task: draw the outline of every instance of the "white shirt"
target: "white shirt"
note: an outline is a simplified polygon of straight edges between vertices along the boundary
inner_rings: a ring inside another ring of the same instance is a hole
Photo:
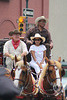
[[[47,48],[43,45],[35,46],[37,45],[32,45],[29,50],[30,51],[35,51],[35,55],[36,59],[39,63],[42,61],[43,57],[43,51],[47,50],[45,49]],[[33,63],[34,61],[33,56],[32,58]]]
[[[19,55],[23,52],[27,52],[27,48],[25,43],[24,42],[20,40],[20,43],[18,47],[16,48],[18,49],[15,49],[12,43],[12,40],[10,40],[6,42],[4,46],[4,51],[3,52],[4,54],[7,53],[15,55],[19,56],[17,55]]]
[[[23,41],[20,40],[20,44],[19,45],[16,49],[13,47],[12,40],[10,40],[6,42],[4,46],[3,53],[3,54],[8,53],[13,55],[14,57],[16,55],[17,56],[24,52],[27,52],[28,53],[26,45]],[[13,61],[10,57],[6,57],[6,65],[10,67],[13,67]]]

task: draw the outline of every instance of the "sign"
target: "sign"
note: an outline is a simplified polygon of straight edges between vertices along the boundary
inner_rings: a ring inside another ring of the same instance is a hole
[[[34,13],[33,9],[25,8],[23,10],[23,16],[29,17],[33,17]]]

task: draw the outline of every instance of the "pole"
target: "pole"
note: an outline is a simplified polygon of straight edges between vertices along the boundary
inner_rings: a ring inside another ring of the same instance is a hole
[[[22,16],[22,0],[20,0],[20,16]]]
[[[28,17],[26,17],[26,32],[28,29]],[[26,0],[26,8],[28,8],[28,0]]]

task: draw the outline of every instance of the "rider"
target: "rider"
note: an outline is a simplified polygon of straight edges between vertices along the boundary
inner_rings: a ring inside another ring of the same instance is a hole
[[[43,44],[44,41],[45,43],[45,38],[40,35],[41,34],[36,33],[34,37],[31,37],[32,42],[33,40],[33,45],[30,46],[29,52],[31,52],[32,59],[30,63],[30,67],[31,65],[35,70],[36,74],[39,74],[40,73],[40,69],[44,69],[43,68],[46,64],[45,60],[46,54],[46,48]]]
[[[44,16],[39,16],[41,17],[37,17],[35,20],[36,27],[35,25],[35,27],[28,30],[25,36],[25,40],[29,51],[29,48],[32,43],[33,45],[33,43],[30,38],[31,37],[35,35],[37,33],[38,33],[42,36],[45,37],[46,41],[42,44],[46,45],[47,51],[46,50],[46,55],[49,59],[50,57],[50,51],[53,47],[53,43],[51,39],[51,36],[47,29],[44,28],[45,24],[46,26],[47,20]],[[46,44],[47,42],[48,46]],[[50,48],[49,49],[49,47],[50,47]],[[49,52],[48,53],[48,51],[49,51]]]
[[[6,64],[8,69],[11,70],[12,70],[13,64],[13,60],[15,59],[15,55],[16,55],[18,60],[21,60],[22,59],[24,55],[26,55],[28,51],[27,50],[26,44],[22,41],[20,40],[21,32],[17,31],[19,30],[15,30],[11,33],[12,37],[11,35],[12,39],[11,39],[5,43],[4,47],[3,52],[6,57]]]

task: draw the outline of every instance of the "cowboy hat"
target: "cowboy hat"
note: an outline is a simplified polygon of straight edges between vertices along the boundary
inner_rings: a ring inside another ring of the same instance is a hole
[[[43,40],[43,42],[45,42],[45,38],[40,35],[41,34],[36,33],[34,37],[30,37],[31,39],[32,40],[36,38],[39,38]]]
[[[9,36],[12,36],[13,32],[14,31],[10,31],[9,34]]]
[[[23,33],[19,32],[16,28],[14,31],[10,31],[9,34],[11,36],[14,34],[20,34],[21,35]]]
[[[38,24],[39,21],[43,19],[43,21],[44,19],[46,24],[48,21],[44,16],[39,16],[41,17],[37,17],[35,20],[35,24]]]

